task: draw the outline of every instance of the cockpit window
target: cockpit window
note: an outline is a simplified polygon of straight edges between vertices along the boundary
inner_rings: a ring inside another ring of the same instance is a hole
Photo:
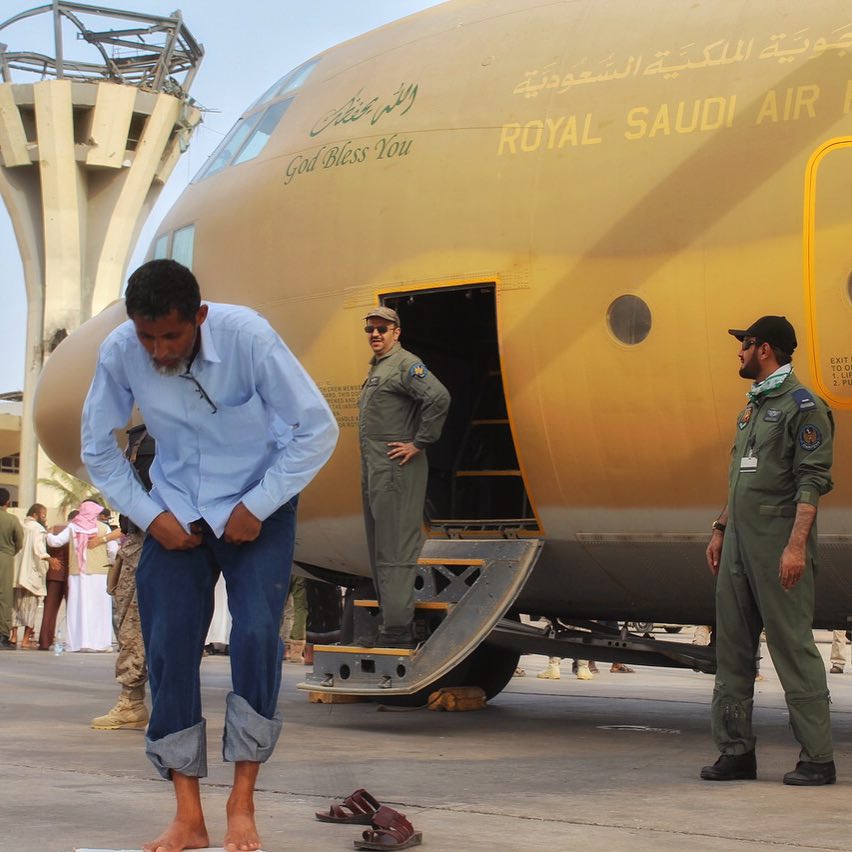
[[[240,119],[210,157],[196,177],[194,181],[202,180],[220,171],[228,166],[251,132],[261,116],[256,114],[248,119]]]
[[[246,113],[230,131],[193,179],[194,183],[212,176],[229,166],[243,163],[259,156],[293,99],[284,97],[299,89],[307,80],[319,62],[320,56],[302,64],[281,78],[250,106]]]
[[[306,62],[289,72],[272,86],[256,101],[252,104],[251,109],[273,99],[287,94],[302,86],[306,81],[318,63],[319,57]]]
[[[191,270],[192,268],[195,225],[190,225],[175,231],[173,236],[171,257]]]
[[[239,120],[212,155],[192,182],[196,182],[212,176],[228,166],[243,163],[258,156],[265,146],[293,99],[289,98],[272,104],[265,110]]]
[[[242,163],[254,158],[262,151],[284,113],[292,102],[292,98],[272,104],[263,114],[256,124],[252,132],[232,162],[236,164]]]
[[[152,254],[152,259],[162,259],[168,256],[169,233],[158,236],[154,243]]]

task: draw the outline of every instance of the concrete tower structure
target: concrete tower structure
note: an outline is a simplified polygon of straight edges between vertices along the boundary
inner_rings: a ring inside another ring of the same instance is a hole
[[[204,52],[188,31],[179,12],[161,17],[56,0],[15,16],[0,25],[0,39],[8,34],[3,31],[24,19],[43,14],[52,18],[54,55],[9,51],[4,43],[0,47],[0,191],[12,221],[23,262],[28,308],[19,504],[28,505],[35,500],[38,449],[31,419],[35,385],[45,359],[72,330],[120,296],[125,270],[143,224],[202,116],[187,93]],[[94,61],[74,61],[65,56],[64,30],[76,34],[75,44],[85,44]],[[90,29],[86,22],[106,20],[107,29]],[[30,81],[12,82],[13,73]]]

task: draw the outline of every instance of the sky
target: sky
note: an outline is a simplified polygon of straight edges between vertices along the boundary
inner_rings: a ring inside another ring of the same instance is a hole
[[[143,261],[158,223],[242,112],[275,81],[307,59],[332,46],[394,20],[438,4],[440,0],[243,0],[235,3],[231,0],[88,0],[94,5],[166,16],[179,7],[190,32],[205,47],[205,56],[189,94],[209,110],[148,218],[130,262],[129,272]],[[0,393],[23,389],[26,313],[26,298],[20,257],[8,213],[0,203],[0,353]],[[38,15],[0,31],[0,42],[6,43],[10,51],[33,50],[52,54],[52,23],[49,15]],[[19,13],[43,4],[43,0],[0,0],[0,23]]]

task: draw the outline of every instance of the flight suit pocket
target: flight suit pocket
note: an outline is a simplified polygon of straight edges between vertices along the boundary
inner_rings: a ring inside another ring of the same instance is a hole
[[[377,458],[372,452],[367,464],[367,471],[366,484],[368,491],[372,494],[383,492],[396,491],[398,487],[397,463],[383,456]]]
[[[397,491],[399,486],[399,477],[401,472],[399,468],[399,463],[389,459],[387,469],[383,478],[383,486],[382,490],[387,491]]]
[[[759,510],[759,514],[764,516],[781,517],[794,517],[796,513],[796,505],[784,505],[780,506],[774,505],[760,505]]]

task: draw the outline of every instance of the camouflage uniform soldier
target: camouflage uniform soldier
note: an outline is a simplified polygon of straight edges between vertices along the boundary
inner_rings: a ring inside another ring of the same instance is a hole
[[[717,575],[716,598],[717,671],[712,706],[712,733],[721,754],[716,763],[701,770],[702,779],[720,781],[756,778],[755,738],[752,731],[753,690],[756,671],[755,656],[762,628],[784,690],[793,732],[802,747],[796,768],[783,776],[785,785],[810,786],[835,783],[835,773],[825,669],[813,639],[814,575],[816,560],[816,515],[819,498],[832,488],[831,472],[834,423],[825,402],[814,396],[793,376],[791,361],[797,342],[793,327],[784,317],[766,316],[756,321],[748,330],[729,330],[740,342],[740,376],[753,380],[748,404],[739,416],[730,467],[728,504],[714,525],[706,556],[712,574]]]
[[[370,372],[362,388],[359,404],[359,433],[362,475],[362,498],[372,571],[381,609],[381,624],[377,643],[386,647],[413,647],[414,587],[417,561],[422,544],[422,523],[429,464],[422,450],[439,438],[450,405],[450,395],[444,386],[419,359],[399,346],[400,327],[398,314],[390,308],[378,307],[367,313],[365,330],[373,353]],[[368,640],[358,637],[355,642],[366,644]]]
[[[122,688],[117,704],[106,714],[92,720],[91,726],[96,730],[146,729],[149,716],[144,700],[148,675],[136,593],[136,571],[145,535],[130,520],[122,517],[127,533],[117,555],[116,560],[108,578],[108,590],[113,597],[113,624],[119,648],[115,668],[115,676]],[[147,490],[151,487],[148,470],[154,457],[154,442],[142,425],[129,430],[127,454]]]

